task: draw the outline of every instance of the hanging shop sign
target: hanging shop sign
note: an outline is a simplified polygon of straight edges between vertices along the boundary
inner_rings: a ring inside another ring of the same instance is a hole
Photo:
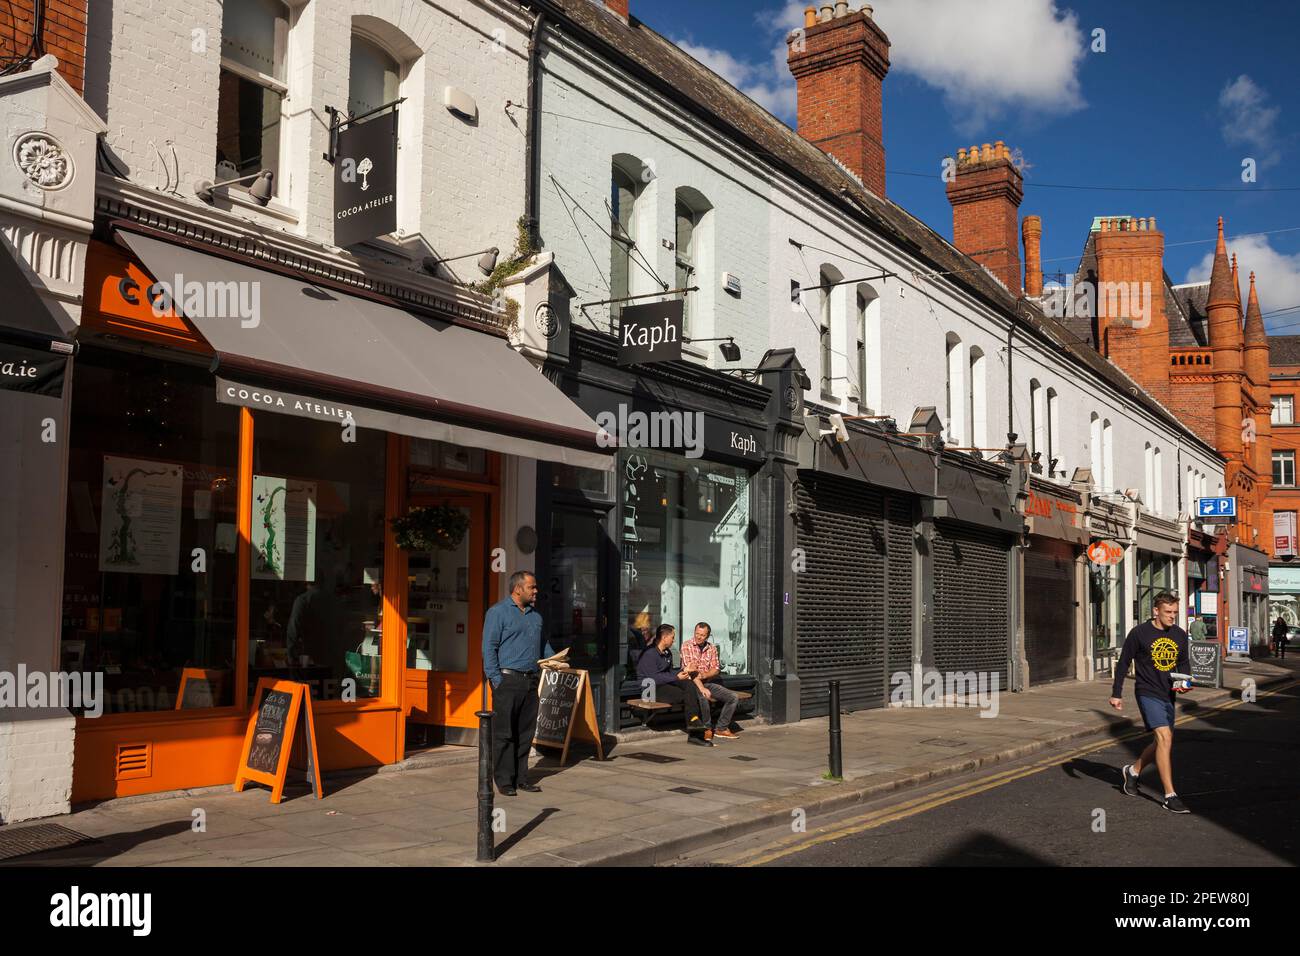
[[[397,149],[397,133],[398,113],[395,107],[388,112],[359,123],[351,123],[339,129],[334,167],[335,207],[334,243],[343,248],[396,231]]]
[[[0,389],[61,398],[67,360],[67,356],[13,344],[0,340]]]
[[[1111,566],[1119,564],[1123,558],[1125,550],[1123,546],[1113,541],[1107,540],[1093,542],[1087,549],[1087,554],[1091,563],[1101,566]]]
[[[617,363],[620,366],[655,363],[680,360],[682,356],[684,305],[682,298],[648,304],[623,306],[620,316],[619,347]]]
[[[1295,511],[1287,512],[1278,511],[1274,513],[1274,556],[1295,556],[1296,550],[1297,523]]]

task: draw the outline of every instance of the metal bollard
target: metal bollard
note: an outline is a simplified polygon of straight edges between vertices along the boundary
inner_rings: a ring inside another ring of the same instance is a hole
[[[838,779],[842,777],[841,733],[840,714],[840,682],[832,679],[829,683],[829,772],[830,776]]]
[[[492,724],[493,712],[486,710],[475,713],[479,720],[478,744],[479,758],[478,766],[479,772],[477,830],[477,862],[493,862],[495,853],[493,828],[493,807],[494,803],[492,753]]]

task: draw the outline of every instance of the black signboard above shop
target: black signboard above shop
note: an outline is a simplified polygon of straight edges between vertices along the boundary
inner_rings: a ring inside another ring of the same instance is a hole
[[[623,306],[620,317],[619,344],[617,364],[621,366],[656,363],[678,360],[682,358],[684,299],[674,299],[655,303]]]
[[[346,247],[396,231],[397,147],[397,111],[395,107],[386,113],[358,122],[349,123],[338,130],[335,158],[335,213],[334,242],[336,246]]]
[[[623,449],[649,449],[681,454],[690,459],[728,460],[754,467],[760,466],[766,457],[766,434],[764,430],[736,419],[696,408],[667,404],[647,394],[627,395],[596,387],[584,387],[578,398],[578,403],[610,437],[612,443]]]

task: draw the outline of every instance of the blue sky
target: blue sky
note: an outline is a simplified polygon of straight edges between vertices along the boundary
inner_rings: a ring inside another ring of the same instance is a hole
[[[1038,0],[875,0],[875,20],[891,38],[891,71],[885,82],[884,116],[888,194],[947,238],[951,236],[951,212],[938,177],[941,159],[963,145],[1001,139],[1024,154],[1026,187],[1021,213],[1042,215],[1044,271],[1072,271],[1094,215],[1154,216],[1166,236],[1166,271],[1176,283],[1208,276],[1217,216],[1222,215],[1245,274],[1254,268],[1270,331],[1300,335],[1300,311],[1270,316],[1268,312],[1300,305],[1300,85],[1296,81],[1300,10],[1281,0],[1239,3],[1096,0],[1075,4]],[[784,35],[802,21],[803,2],[724,0],[631,0],[633,14],[678,43],[793,125],[795,86],[784,65]],[[1255,183],[1242,182],[1243,160],[1255,160]],[[1062,188],[1058,186],[1144,187],[1148,190]],[[1104,53],[1091,49],[1104,39]]]

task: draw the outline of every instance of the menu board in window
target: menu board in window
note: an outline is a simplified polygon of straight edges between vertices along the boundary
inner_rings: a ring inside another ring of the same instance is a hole
[[[253,562],[252,575],[253,579],[313,582],[316,576],[317,483],[270,476],[253,475]]]
[[[99,566],[101,572],[175,575],[179,573],[180,534],[181,530],[183,474],[182,468],[175,464],[104,455]]]

